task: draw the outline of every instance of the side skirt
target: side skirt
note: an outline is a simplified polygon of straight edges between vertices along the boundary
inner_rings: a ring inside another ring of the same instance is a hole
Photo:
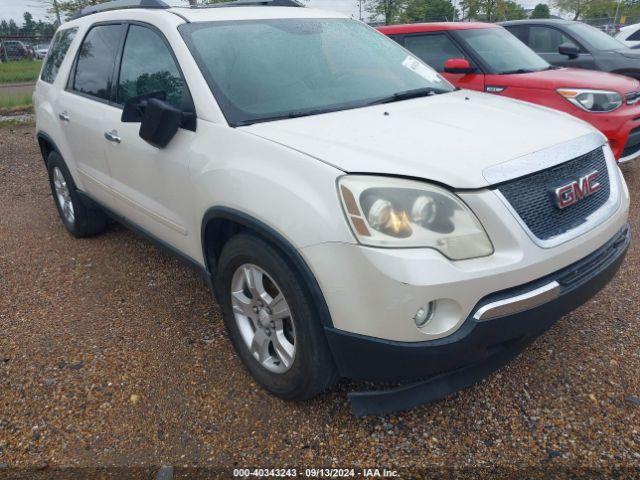
[[[213,280],[209,271],[201,264],[190,256],[186,255],[171,245],[157,237],[135,223],[98,202],[84,192],[78,190],[78,194],[88,208],[101,210],[114,220],[131,230],[135,232],[149,240],[161,249],[173,255],[202,276],[205,280],[211,292],[213,293]]]

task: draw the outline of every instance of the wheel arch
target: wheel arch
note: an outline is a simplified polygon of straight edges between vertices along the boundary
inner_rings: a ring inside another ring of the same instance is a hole
[[[37,134],[37,138],[38,144],[43,160],[46,166],[47,159],[50,153],[55,151],[55,152],[62,157],[60,150],[56,144],[50,136],[44,132],[40,131]]]
[[[323,326],[333,327],[329,310],[319,285],[313,273],[302,256],[291,243],[273,228],[261,221],[243,212],[227,207],[211,207],[205,213],[202,220],[201,237],[205,267],[210,277],[215,277],[218,261],[225,244],[235,235],[241,232],[251,232],[269,243],[280,251],[288,260],[302,280],[320,316]]]

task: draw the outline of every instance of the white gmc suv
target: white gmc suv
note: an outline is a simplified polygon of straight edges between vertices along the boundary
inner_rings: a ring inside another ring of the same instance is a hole
[[[432,400],[469,385],[501,366],[563,315],[589,299],[611,279],[622,262],[629,243],[627,187],[604,137],[585,123],[541,107],[470,91],[458,90],[402,47],[364,24],[333,13],[301,8],[292,0],[242,0],[207,8],[170,8],[159,0],[121,0],[80,11],[56,33],[34,95],[38,139],[61,220],[72,235],[85,238],[103,231],[107,214],[154,239],[203,273],[221,307],[231,341],[248,370],[265,389],[285,399],[306,399],[330,387],[339,376],[395,385],[390,389],[350,393],[355,412],[365,414],[401,409]]]

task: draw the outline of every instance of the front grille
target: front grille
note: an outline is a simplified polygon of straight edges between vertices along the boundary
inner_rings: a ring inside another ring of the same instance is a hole
[[[621,159],[622,158],[628,157],[640,151],[640,127],[637,127],[631,131],[624,149],[621,155]]]
[[[625,97],[626,102],[628,105],[632,105],[640,101],[640,91],[634,91],[636,92],[631,92],[626,94]]]
[[[588,216],[604,205],[610,196],[610,184],[606,161],[602,147],[589,153],[552,168],[502,184],[498,188],[499,192],[504,196],[532,233],[541,240],[547,240],[567,232],[586,222]],[[597,192],[564,209],[559,209],[556,205],[553,193],[556,188],[576,180],[582,176],[591,172],[596,169],[599,173],[597,180],[601,186]]]

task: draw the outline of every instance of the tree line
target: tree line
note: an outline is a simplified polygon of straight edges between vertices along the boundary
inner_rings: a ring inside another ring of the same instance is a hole
[[[56,25],[50,22],[46,22],[42,20],[35,21],[32,14],[26,11],[23,15],[23,21],[22,25],[18,25],[13,19],[7,20],[0,20],[0,36],[37,36],[48,37],[52,36],[56,29]]]
[[[455,8],[451,0],[360,0],[368,13],[386,23],[398,23],[424,21],[445,21],[467,19],[490,21],[514,20],[527,18],[527,11],[518,3],[514,0],[462,0],[458,3],[459,9]],[[604,18],[619,19],[623,16],[638,18],[640,14],[640,0],[549,0],[548,3],[539,3],[530,14],[530,18],[549,18],[551,6],[575,20],[587,20]]]

